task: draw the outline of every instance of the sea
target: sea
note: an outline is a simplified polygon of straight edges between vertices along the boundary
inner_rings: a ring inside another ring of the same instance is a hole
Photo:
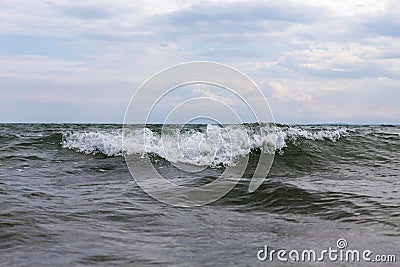
[[[397,266],[400,258],[400,126],[386,125],[269,125],[270,132],[254,132],[255,125],[245,125],[243,138],[247,138],[246,145],[235,143],[241,138],[227,139],[221,136],[222,128],[235,127],[220,125],[168,125],[181,137],[161,141],[162,125],[130,126],[130,147],[122,146],[123,126],[119,124],[0,124],[0,266]],[[126,156],[135,154],[141,157],[148,156],[160,172],[176,183],[200,186],[216,179],[240,157],[249,156],[245,173],[231,191],[212,203],[193,207],[178,207],[161,202],[146,193],[136,182],[125,160]],[[266,140],[273,144],[274,162],[264,182],[253,192],[248,192],[249,182],[260,157],[264,153]],[[166,155],[163,145],[168,145],[168,140],[179,140],[181,151],[180,155]],[[366,259],[348,260],[343,257],[349,249],[368,253]],[[201,172],[182,172],[175,163],[179,162],[203,168]],[[300,258],[303,250],[316,250],[317,259]],[[322,250],[337,250],[333,257],[320,258]],[[149,137],[147,144],[138,141],[143,134]],[[301,252],[298,259],[294,253],[289,257],[289,252],[294,250]],[[287,251],[279,258],[277,254],[278,250]]]

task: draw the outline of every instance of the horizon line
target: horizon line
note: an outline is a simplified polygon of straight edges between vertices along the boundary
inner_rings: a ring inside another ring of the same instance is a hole
[[[376,122],[372,123],[361,123],[339,122],[315,122],[307,123],[303,122],[303,123],[298,122],[294,123],[282,122],[267,122],[272,124],[281,125],[293,125],[310,126],[314,125],[316,126],[329,125],[334,126],[332,125],[341,126],[400,126],[400,123],[380,123]],[[132,123],[110,122],[0,122],[0,125],[9,124],[47,124],[60,125],[64,124],[79,125],[139,125],[145,123]],[[202,125],[217,124],[219,123],[186,123],[192,125]],[[145,125],[164,125],[164,123],[156,122],[150,122]],[[167,125],[187,125],[182,123],[168,123]],[[258,122],[244,122],[241,124],[249,124],[256,123]],[[229,125],[236,124],[238,123],[224,123],[223,125]]]

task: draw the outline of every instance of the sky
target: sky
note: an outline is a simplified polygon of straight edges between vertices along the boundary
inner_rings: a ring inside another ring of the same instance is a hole
[[[400,15],[400,2],[395,0],[247,1],[184,1],[178,0],[144,1],[115,0],[111,1],[40,1],[34,0],[0,1],[0,122],[33,122],[122,123],[129,101],[140,85],[150,76],[169,66],[190,61],[211,61],[226,64],[239,70],[249,77],[259,86],[269,103],[276,122],[305,124],[314,123],[400,124]],[[221,97],[207,89],[193,88],[193,95]]]

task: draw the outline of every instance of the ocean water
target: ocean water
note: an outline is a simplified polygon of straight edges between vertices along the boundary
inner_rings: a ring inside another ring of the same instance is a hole
[[[350,249],[371,250],[375,254],[395,254],[400,262],[400,126],[362,126],[340,125],[300,126],[277,125],[262,136],[247,126],[248,144],[226,142],[221,133],[221,127],[214,125],[190,125],[181,132],[177,125],[169,125],[170,132],[182,133],[178,143],[182,153],[167,156],[161,145],[176,146],[176,142],[160,141],[160,125],[151,125],[144,129],[132,125],[129,135],[131,146],[122,148],[122,125],[46,124],[0,124],[0,266],[281,266],[283,262],[258,260],[257,253],[263,248],[291,250],[337,248],[336,240],[345,238]],[[123,155],[148,153],[160,173],[179,184],[201,185],[217,178],[227,166],[234,165],[236,158],[248,154],[250,158],[245,174],[236,187],[224,197],[208,205],[192,208],[180,208],[161,203],[149,196],[137,185],[129,172]],[[253,193],[248,193],[248,185],[260,154],[272,147],[276,150],[271,171],[262,185]],[[285,266],[345,266],[349,265],[360,266],[365,264],[323,261],[318,263],[286,263]],[[182,162],[206,168],[200,173],[182,173],[172,163]],[[147,135],[148,144],[139,143],[138,135]],[[395,266],[396,263],[382,263],[382,266]],[[236,141],[243,134],[238,130]]]

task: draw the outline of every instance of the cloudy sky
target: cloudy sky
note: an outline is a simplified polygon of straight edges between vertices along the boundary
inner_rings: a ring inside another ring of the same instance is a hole
[[[129,100],[140,84],[153,74],[168,66],[189,61],[215,61],[233,66],[247,75],[259,85],[269,102],[277,122],[288,123],[400,123],[400,1],[379,0],[265,1],[144,1],[115,0],[111,1],[50,1],[23,0],[19,1],[0,1],[0,122],[122,122]],[[198,90],[193,92],[210,92]]]

